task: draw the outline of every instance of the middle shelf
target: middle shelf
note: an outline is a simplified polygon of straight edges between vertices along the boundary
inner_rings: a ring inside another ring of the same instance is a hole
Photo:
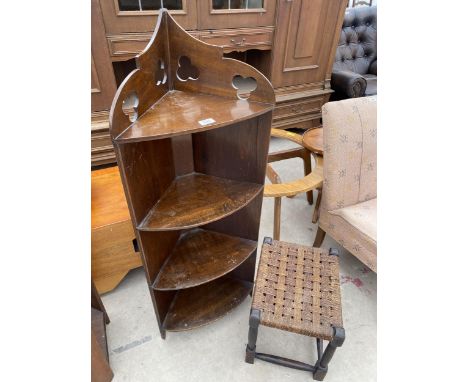
[[[137,228],[142,231],[160,231],[188,229],[212,222],[228,216],[245,206],[257,196],[263,190],[263,185],[253,183],[236,181],[198,173],[193,173],[176,178]]]
[[[161,269],[153,285],[153,289],[162,291],[167,290],[174,290],[194,287],[208,282],[224,275],[236,268],[242,263],[255,251],[257,243],[253,241],[215,232],[196,228],[189,231],[181,235],[173,251]]]

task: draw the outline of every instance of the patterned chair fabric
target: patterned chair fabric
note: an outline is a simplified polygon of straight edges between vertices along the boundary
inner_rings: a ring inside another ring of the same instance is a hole
[[[375,96],[326,103],[322,109],[324,134],[324,169],[323,196],[319,223],[320,227],[365,264],[376,272],[377,240],[376,230],[377,184],[377,101]]]

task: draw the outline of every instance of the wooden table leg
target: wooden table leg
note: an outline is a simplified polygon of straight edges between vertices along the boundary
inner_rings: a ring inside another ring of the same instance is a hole
[[[274,200],[274,231],[273,236],[274,240],[280,240],[280,234],[281,214],[281,197],[275,197]]]
[[[280,240],[280,234],[281,212],[281,197],[274,197],[274,229],[273,238],[276,240]],[[281,180],[279,176],[269,163],[266,170],[266,174],[269,180],[274,184],[280,184]]]
[[[304,177],[312,172],[311,161],[311,156],[308,150],[304,149],[303,148],[303,153],[302,157],[304,162]],[[313,191],[311,190],[306,193],[308,202],[311,206],[313,203]]]
[[[312,219],[312,223],[314,224],[318,221],[320,213],[320,206],[322,195],[322,188],[318,188],[318,193]]]

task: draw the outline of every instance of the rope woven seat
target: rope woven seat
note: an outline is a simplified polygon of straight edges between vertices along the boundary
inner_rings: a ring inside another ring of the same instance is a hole
[[[342,345],[345,336],[342,318],[338,251],[331,249],[331,251],[279,241],[269,238],[265,238],[262,249],[256,279],[249,325],[249,341],[246,351],[246,362],[251,363],[257,358],[280,365],[312,372],[314,379],[321,380],[325,377],[328,363],[332,357],[336,348]],[[256,352],[256,341],[259,324],[270,327],[316,338],[318,359],[314,366],[297,361],[273,355]],[[327,348],[323,353],[323,340],[329,341]]]
[[[339,275],[339,262],[337,256],[330,256],[326,250],[272,240],[272,244],[264,244],[262,250],[257,276],[257,281],[253,298],[252,308],[258,309],[262,312],[260,322],[261,324],[275,328],[322,339],[331,340],[333,333],[332,325],[342,327],[342,320]]]

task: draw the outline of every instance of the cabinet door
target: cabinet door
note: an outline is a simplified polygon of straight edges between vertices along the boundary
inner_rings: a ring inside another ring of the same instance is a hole
[[[116,84],[112,64],[110,59],[108,47],[103,24],[101,11],[98,0],[91,0],[91,21],[92,25],[91,36],[91,110],[94,111],[106,110],[110,108],[116,89]]]
[[[275,23],[275,4],[276,0],[198,0],[199,11],[198,12],[198,29],[218,29],[265,26],[273,26]]]
[[[289,86],[293,85],[323,82],[328,75],[333,61],[347,3],[347,0],[279,0],[278,8],[277,26],[275,32],[272,72],[272,82],[275,87]]]
[[[197,5],[196,0],[100,0],[107,34],[117,34],[127,32],[153,32],[161,6],[169,10],[174,19],[185,29],[196,29],[197,19]]]

